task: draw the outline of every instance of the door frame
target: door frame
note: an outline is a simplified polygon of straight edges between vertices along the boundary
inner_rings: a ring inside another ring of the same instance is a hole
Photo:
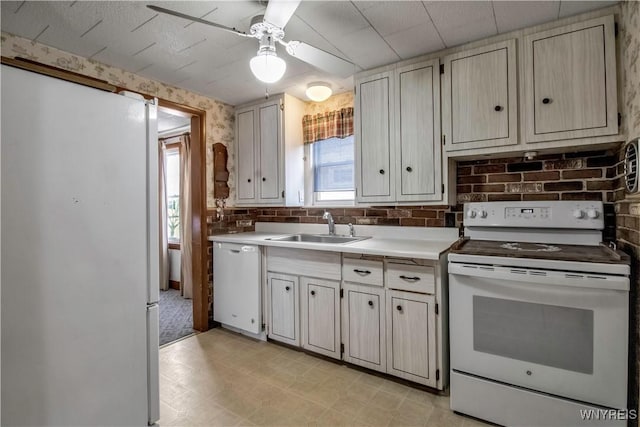
[[[206,216],[207,205],[206,200],[206,111],[158,98],[158,108],[167,108],[191,118],[191,148],[190,152],[191,174],[192,239],[191,248],[192,252],[193,312],[193,328],[201,332],[207,331],[209,327],[208,298],[209,298],[208,272],[206,267],[207,249],[208,242]]]

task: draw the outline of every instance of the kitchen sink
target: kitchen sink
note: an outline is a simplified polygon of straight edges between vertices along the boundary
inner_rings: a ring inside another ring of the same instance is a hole
[[[317,243],[332,244],[343,244],[364,240],[371,237],[355,237],[336,235],[325,235],[303,234],[297,234],[281,237],[277,237],[266,239],[274,241],[295,242]]]

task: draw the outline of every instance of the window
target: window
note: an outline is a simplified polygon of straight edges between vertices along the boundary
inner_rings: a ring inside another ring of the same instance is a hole
[[[333,201],[342,203],[353,201],[355,196],[354,173],[354,135],[343,138],[331,138],[314,142],[312,146],[313,155],[312,156],[314,188],[314,202],[329,202]]]
[[[168,240],[175,242],[180,242],[180,152],[178,148],[168,148],[165,152],[166,178],[167,210]]]

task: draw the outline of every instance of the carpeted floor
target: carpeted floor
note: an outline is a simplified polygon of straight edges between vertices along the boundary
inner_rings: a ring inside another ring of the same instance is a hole
[[[159,312],[160,321],[159,330],[160,344],[161,346],[197,332],[192,328],[193,322],[192,300],[182,298],[179,291],[174,289],[170,289],[166,291],[160,291]]]

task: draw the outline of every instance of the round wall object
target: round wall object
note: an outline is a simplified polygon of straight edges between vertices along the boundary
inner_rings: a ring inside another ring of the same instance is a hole
[[[638,193],[639,189],[639,151],[640,139],[636,139],[629,142],[625,148],[624,167],[625,186],[628,193]]]

